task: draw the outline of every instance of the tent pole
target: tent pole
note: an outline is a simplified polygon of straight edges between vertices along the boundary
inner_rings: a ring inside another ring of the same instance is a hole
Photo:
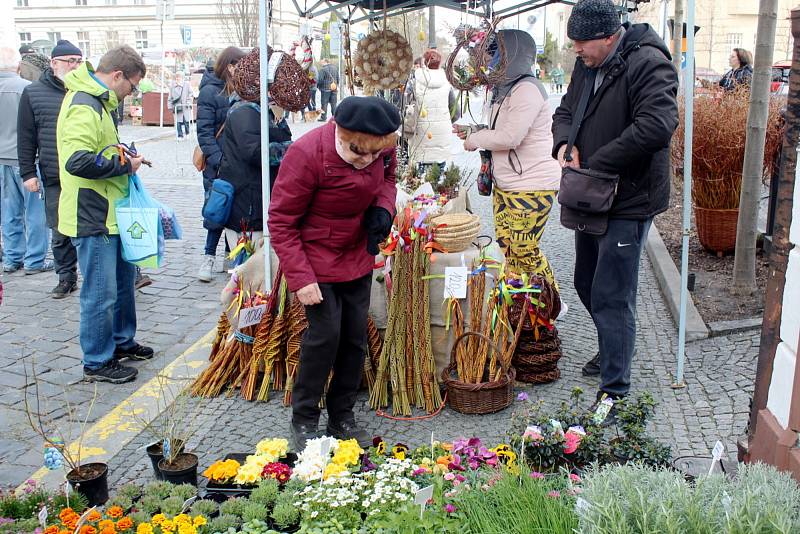
[[[695,42],[695,0],[687,0],[687,30],[686,34],[687,46],[683,89],[685,104],[685,115],[683,189],[683,220],[681,266],[681,283],[677,367],[674,388],[685,388],[684,373],[686,334],[686,314],[688,295],[688,269],[689,237],[691,218],[692,163],[693,137],[693,125]],[[682,28],[678,27],[674,32],[683,32]]]
[[[260,94],[261,112],[260,116],[261,124],[261,167],[263,228],[264,248],[264,285],[265,293],[271,292],[272,288],[270,240],[269,230],[267,225],[270,200],[269,144],[269,113],[268,90],[268,33],[270,24],[267,0],[259,0],[259,38],[260,60]]]

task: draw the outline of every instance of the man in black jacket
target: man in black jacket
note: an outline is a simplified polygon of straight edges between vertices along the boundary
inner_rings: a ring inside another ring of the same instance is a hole
[[[63,80],[67,73],[77,68],[83,62],[81,50],[68,41],[59,40],[51,55],[50,68],[46,69],[39,80],[32,83],[25,88],[21,97],[18,116],[17,141],[19,165],[24,187],[31,192],[41,191],[37,172],[37,164],[44,188],[45,208],[47,223],[52,230],[52,247],[59,283],[52,291],[52,298],[62,299],[77,288],[77,254],[70,238],[63,235],[58,231],[58,205],[60,192],[59,165],[56,144],[56,125],[62,102],[66,93]]]
[[[568,89],[553,117],[554,146],[552,154],[562,165],[610,172],[620,176],[617,192],[610,211],[607,231],[602,237],[575,231],[576,257],[574,284],[580,299],[591,315],[598,333],[599,353],[582,368],[585,376],[600,375],[598,399],[604,394],[612,398],[624,397],[629,391],[631,367],[634,352],[636,298],[640,257],[653,217],[667,208],[669,196],[669,143],[678,122],[677,94],[678,80],[666,45],[647,24],[622,25],[612,0],[582,0],[574,6],[566,31],[578,56]],[[568,163],[564,155],[571,127],[584,86],[591,82],[589,102]]]
[[[330,63],[326,57],[321,60],[322,66],[318,74],[317,86],[320,91],[321,97],[321,106],[322,114],[319,121],[324,123],[327,119],[327,114],[328,104],[330,108],[331,117],[336,113],[339,78],[338,70],[336,66]]]

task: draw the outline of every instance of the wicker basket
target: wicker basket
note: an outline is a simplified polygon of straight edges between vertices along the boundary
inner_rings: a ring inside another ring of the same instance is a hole
[[[559,379],[561,374],[560,370],[556,365],[552,369],[544,371],[520,372],[516,377],[518,381],[527,383],[542,384],[552,382]]]
[[[735,248],[739,209],[715,209],[701,208],[695,206],[694,210],[698,239],[703,247],[721,256],[726,253],[732,252]]]
[[[512,359],[512,364],[517,371],[521,373],[524,368],[531,368],[540,369],[544,367],[557,364],[562,356],[562,352],[560,347],[547,352],[535,353],[516,350]]]
[[[506,366],[501,357],[501,353],[490,339],[484,335],[476,332],[466,332],[455,340],[451,353],[450,365],[442,372],[442,382],[446,387],[449,404],[455,411],[466,414],[486,414],[503,410],[513,402],[513,389],[515,377],[515,370],[511,367]],[[459,380],[456,375],[456,351],[460,342],[471,335],[481,338],[491,347],[502,369],[502,375],[499,380],[474,384],[466,383]]]
[[[516,352],[521,352],[533,354],[536,353],[545,353],[560,349],[561,345],[557,329],[550,331],[545,328],[540,328],[541,334],[537,340],[531,333],[523,332],[517,343]]]
[[[532,300],[537,300],[544,304],[544,308],[540,308],[539,316],[547,321],[553,321],[557,318],[561,311],[561,300],[558,291],[543,277],[537,275],[530,278],[530,284],[536,285],[542,288],[542,292],[538,294],[532,294]],[[513,300],[513,304],[509,311],[509,318],[513,324],[518,324],[525,298],[516,295]],[[529,314],[522,324],[523,331],[532,331],[533,327],[531,322]]]
[[[479,216],[463,213],[454,213],[452,214],[446,214],[436,217],[431,220],[433,231],[433,239],[438,243],[448,252],[460,252],[468,248],[479,234],[481,225]]]

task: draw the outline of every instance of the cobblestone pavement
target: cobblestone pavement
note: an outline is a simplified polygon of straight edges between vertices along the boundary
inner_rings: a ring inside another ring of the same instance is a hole
[[[687,346],[686,389],[672,389],[677,335],[646,255],[642,260],[637,309],[637,349],[632,376],[634,391],[650,390],[660,403],[651,430],[654,435],[673,446],[674,456],[708,453],[717,438],[723,441],[731,458],[735,457],[735,441],[743,432],[747,420],[749,396],[752,392],[759,339],[759,333],[739,334],[705,340]],[[542,245],[559,279],[569,311],[558,325],[565,355],[559,363],[563,375],[558,382],[540,386],[518,384],[516,392],[527,391],[532,400],[542,399],[550,406],[568,399],[572,389],[578,385],[586,391],[586,403],[594,394],[598,381],[581,376],[580,368],[597,350],[596,334],[590,318],[575,294],[571,279],[574,255],[572,234],[558,224],[559,212],[554,209]],[[267,403],[250,403],[237,398],[219,398],[198,402],[193,419],[199,428],[186,448],[199,454],[201,470],[228,452],[248,452],[263,437],[289,435],[290,410],[282,406],[277,394]],[[504,441],[514,406],[496,414],[481,416],[461,415],[447,408],[434,418],[412,422],[392,420],[378,416],[368,406],[366,393],[361,393],[357,405],[357,417],[370,433],[414,446],[429,442],[432,432],[437,439],[476,435],[489,442]],[[111,460],[110,484],[150,477],[150,464],[144,450],[149,438],[141,434]],[[491,206],[486,198],[477,196],[473,190],[471,197],[473,209],[483,218],[486,231],[491,232]],[[460,164],[476,165],[475,153],[456,157]],[[213,321],[217,312],[209,312]]]

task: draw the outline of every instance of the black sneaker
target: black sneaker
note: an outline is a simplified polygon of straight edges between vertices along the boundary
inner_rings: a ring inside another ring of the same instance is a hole
[[[596,376],[600,375],[600,353],[598,352],[595,356],[584,365],[582,369],[582,374],[585,376]]]
[[[84,367],[84,380],[88,382],[107,382],[115,384],[120,384],[129,382],[134,380],[138,374],[137,369],[120,365],[118,361],[113,358],[103,366],[97,369],[93,370]]]
[[[364,430],[357,425],[353,419],[335,422],[329,420],[326,429],[326,434],[335,438],[344,440],[355,439],[361,447],[365,449],[372,446],[372,437]]]
[[[151,359],[154,355],[154,351],[152,348],[137,344],[132,347],[127,349],[123,349],[117,346],[112,357],[116,360],[119,360],[124,358],[128,358],[132,360],[142,361]]]
[[[55,288],[51,292],[52,298],[57,299],[62,299],[69,295],[69,294],[77,289],[77,282],[69,280],[61,280]]]
[[[299,453],[305,450],[307,441],[316,438],[321,437],[321,433],[318,430],[318,424],[297,424],[292,421],[291,428],[291,432],[294,444],[294,450]]]

